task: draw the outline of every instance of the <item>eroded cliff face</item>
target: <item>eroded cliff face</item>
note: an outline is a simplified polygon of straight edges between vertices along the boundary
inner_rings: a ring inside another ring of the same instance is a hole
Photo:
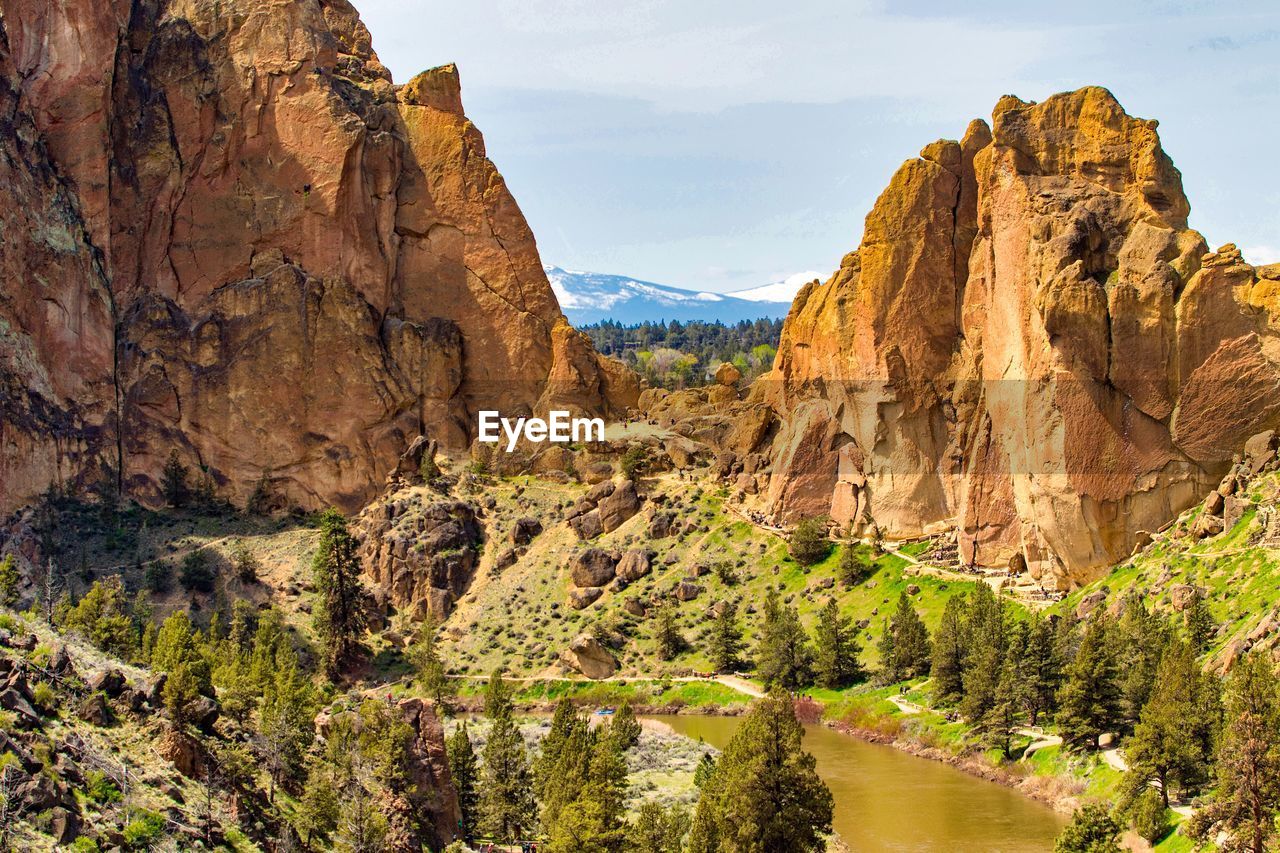
[[[991,126],[975,120],[961,142],[937,141],[900,168],[868,217],[863,242],[827,283],[810,285],[799,294],[787,319],[775,368],[755,393],[777,409],[784,423],[772,446],[771,507],[781,518],[825,514],[864,533],[877,526],[888,536],[908,537],[956,526],[963,560],[998,566],[1021,553],[1034,573],[1077,582],[1131,552],[1137,531],[1155,529],[1214,487],[1248,436],[1280,423],[1280,267],[1253,269],[1231,245],[1212,254],[1187,223],[1189,209],[1178,172],[1160,147],[1155,122],[1129,117],[1108,91],[1089,87],[1035,104],[1006,96],[996,107]]]
[[[0,512],[28,501],[52,482],[114,479],[127,491],[147,497],[170,450],[210,472],[223,495],[241,502],[266,472],[280,500],[305,506],[332,503],[352,511],[374,496],[409,441],[426,432],[448,449],[467,446],[479,407],[520,414],[557,406],[597,415],[622,409],[636,398],[635,381],[567,326],[545,277],[531,231],[462,109],[457,71],[446,65],[396,87],[372,50],[369,34],[346,0],[65,0],[1,0],[4,34],[0,90],[5,119],[0,135],[5,151],[3,267],[7,279],[0,308],[0,357],[5,379]]]

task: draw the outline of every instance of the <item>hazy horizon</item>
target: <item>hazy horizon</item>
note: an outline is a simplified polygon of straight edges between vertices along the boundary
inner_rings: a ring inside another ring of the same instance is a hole
[[[1106,85],[1132,115],[1158,119],[1164,147],[1182,171],[1195,226],[1213,246],[1234,241],[1254,263],[1280,260],[1280,171],[1266,166],[1265,155],[1280,123],[1280,14],[1265,4],[1148,0],[1130,5],[1090,2],[1048,10],[1002,1],[969,5],[798,2],[784,10],[763,2],[679,4],[657,0],[614,9],[580,0],[492,0],[448,5],[409,0],[356,0],[380,56],[401,83],[424,68],[451,62],[459,64],[465,105],[535,231],[544,262],[568,268],[621,274],[676,287],[720,292],[755,287],[804,270],[832,271],[861,238],[864,216],[899,164],[936,138],[958,138],[971,118],[985,117],[1005,92],[1033,101],[1085,85]]]

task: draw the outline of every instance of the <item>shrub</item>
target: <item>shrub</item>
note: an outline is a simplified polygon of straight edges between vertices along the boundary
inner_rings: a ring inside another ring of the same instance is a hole
[[[101,853],[101,849],[96,840],[85,836],[78,836],[66,849],[72,853]]]
[[[165,561],[156,561],[148,564],[144,572],[144,585],[150,592],[163,593],[168,591],[172,584],[172,567]]]
[[[185,590],[198,592],[212,592],[214,576],[207,558],[203,551],[197,550],[189,553],[183,560],[180,573],[180,582]]]
[[[248,584],[257,583],[260,563],[256,556],[243,541],[237,539],[232,548],[232,563],[237,578],[242,582]]]
[[[1136,798],[1131,811],[1131,823],[1133,830],[1153,845],[1166,835],[1169,829],[1165,808],[1161,794],[1153,788],[1148,787]]]
[[[51,713],[57,708],[57,696],[49,682],[41,681],[33,684],[31,688],[31,699],[33,704],[44,713]]]
[[[86,777],[85,790],[89,799],[98,804],[108,804],[118,802],[122,799],[122,793],[114,781],[101,771],[90,771]]]
[[[638,474],[642,474],[647,467],[648,457],[646,449],[641,445],[633,445],[627,449],[620,462],[622,472],[627,479],[634,480]]]
[[[826,519],[822,517],[804,519],[798,523],[789,540],[789,549],[796,562],[806,566],[818,563],[828,555],[832,547],[826,533]]]
[[[132,818],[123,830],[124,846],[130,850],[146,850],[163,837],[166,821],[161,814],[147,810],[139,809],[133,813]]]

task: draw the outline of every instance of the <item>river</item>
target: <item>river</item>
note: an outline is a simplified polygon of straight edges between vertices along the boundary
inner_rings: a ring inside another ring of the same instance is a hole
[[[864,853],[883,851],[948,851],[980,853],[1026,853],[1051,850],[1065,819],[1049,808],[998,784],[969,775],[948,765],[913,756],[886,746],[868,743],[820,726],[805,726],[804,748],[816,756],[818,771],[832,792],[835,807],[834,828],[853,851]],[[665,723],[678,733],[723,749],[740,723],[740,718],[690,715],[662,715],[647,718]]]

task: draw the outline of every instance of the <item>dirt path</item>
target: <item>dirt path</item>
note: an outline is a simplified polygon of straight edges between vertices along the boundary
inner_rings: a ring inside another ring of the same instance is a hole
[[[713,677],[693,676],[680,676],[665,678],[653,676],[637,675],[639,676],[613,676],[603,679],[591,679],[583,677],[503,676],[504,681],[518,683],[534,683],[560,681],[588,684],[615,683],[650,683],[662,681],[685,683],[717,683],[751,698],[762,698],[766,695],[762,688],[742,677],[734,675],[718,675]],[[459,674],[449,674],[452,679],[472,681],[488,681],[491,677],[487,675]]]

